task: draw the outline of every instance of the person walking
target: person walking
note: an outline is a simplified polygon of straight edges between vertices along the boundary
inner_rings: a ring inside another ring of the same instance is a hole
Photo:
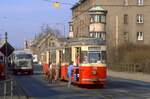
[[[53,78],[53,74],[51,73],[53,73],[52,68],[53,70],[52,64],[53,63],[49,62],[49,78],[48,76],[49,80],[49,83],[52,83]]]
[[[68,67],[68,88],[70,88],[72,80],[73,70],[73,61],[71,61]]]
[[[52,83],[55,83],[56,79],[56,67],[52,66]]]

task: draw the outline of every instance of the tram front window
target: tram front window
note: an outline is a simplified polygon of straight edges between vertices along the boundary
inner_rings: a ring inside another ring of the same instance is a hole
[[[101,61],[101,53],[98,51],[92,51],[88,53],[89,61],[89,63],[97,63]]]

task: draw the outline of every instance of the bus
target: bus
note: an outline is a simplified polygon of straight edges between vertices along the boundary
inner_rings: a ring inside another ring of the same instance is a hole
[[[23,74],[21,73],[33,74],[33,59],[32,54],[25,51],[15,51],[13,55],[13,60],[12,58],[13,64],[13,73],[16,74],[20,73]]]

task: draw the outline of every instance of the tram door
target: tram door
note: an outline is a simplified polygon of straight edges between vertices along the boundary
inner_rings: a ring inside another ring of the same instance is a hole
[[[63,54],[62,50],[59,50],[59,59],[58,63],[59,73],[59,79],[61,76],[61,70],[62,58],[62,54]]]
[[[76,51],[75,58],[77,60],[75,60],[77,68],[74,70],[75,74],[76,77],[73,78],[77,78],[75,79],[78,83],[79,79],[79,67],[81,59],[81,47],[76,47]]]
[[[77,66],[79,66],[80,62],[81,52],[81,47],[76,47],[76,53],[75,57],[76,61],[75,61]]]

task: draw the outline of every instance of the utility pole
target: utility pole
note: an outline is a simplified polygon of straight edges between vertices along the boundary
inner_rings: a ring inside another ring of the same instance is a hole
[[[5,51],[6,52],[5,59],[5,77],[7,80],[7,71],[8,63],[7,50],[7,45],[8,41],[7,43],[8,36],[7,38],[7,32],[5,32],[5,44],[6,44],[5,48],[6,46]]]

